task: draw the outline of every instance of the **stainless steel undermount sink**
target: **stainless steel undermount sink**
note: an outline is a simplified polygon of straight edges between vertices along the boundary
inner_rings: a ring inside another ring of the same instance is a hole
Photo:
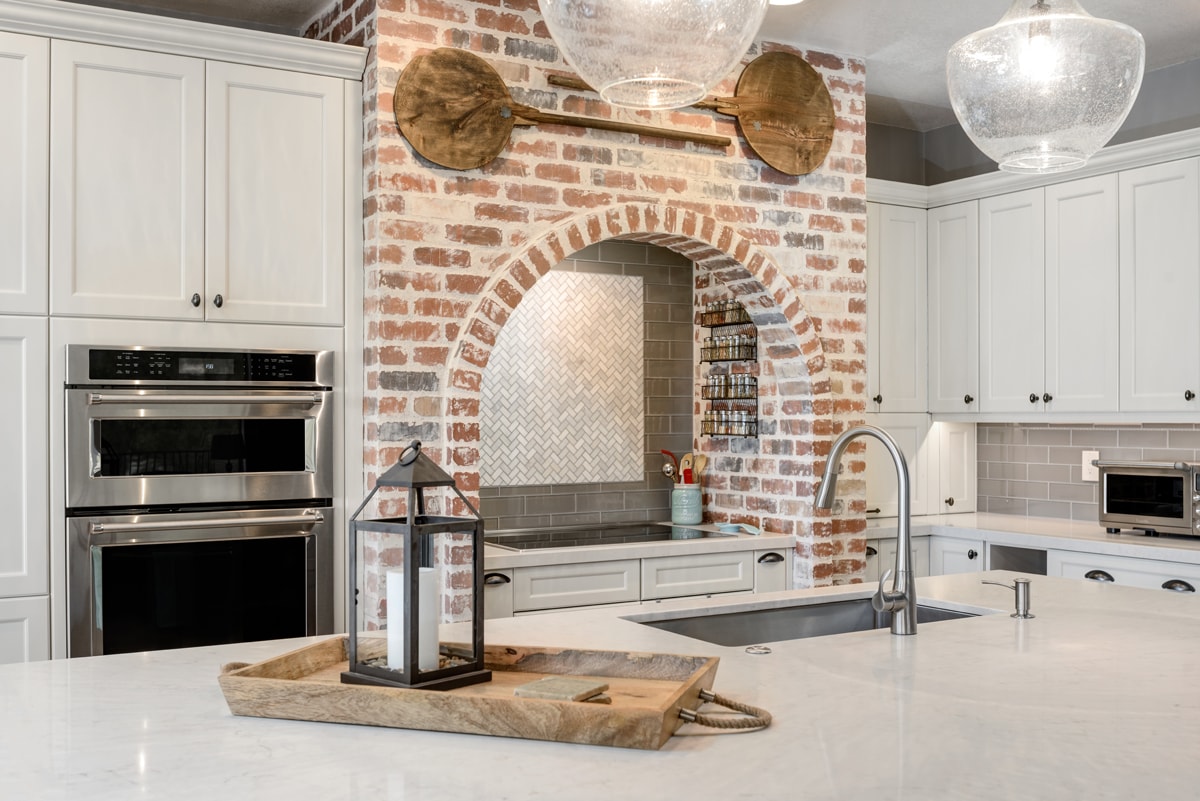
[[[642,624],[723,646],[738,646],[841,634],[890,627],[892,612],[875,612],[870,597],[776,608],[751,610],[655,620],[637,620]],[[973,617],[977,614],[917,604],[917,623],[921,624]]]

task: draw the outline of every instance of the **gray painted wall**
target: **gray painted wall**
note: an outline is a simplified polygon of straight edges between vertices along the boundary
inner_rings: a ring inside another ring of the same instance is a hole
[[[978,150],[957,124],[922,133],[880,125],[867,125],[867,175],[871,178],[930,186],[975,175],[996,171],[996,165]],[[1139,95],[1129,116],[1109,144],[1118,144],[1200,127],[1200,59],[1157,70],[1145,75]]]

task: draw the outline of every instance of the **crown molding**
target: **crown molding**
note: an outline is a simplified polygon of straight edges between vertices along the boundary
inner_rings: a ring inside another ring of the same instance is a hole
[[[357,81],[363,78],[367,54],[364,48],[259,31],[51,0],[0,0],[0,30],[41,36],[269,67],[323,75]]]
[[[1089,177],[1200,155],[1200,129],[1191,129],[1104,148],[1082,168],[1062,173],[1035,175],[994,172],[927,187],[872,179],[867,179],[867,197],[869,201],[896,205],[931,208],[1018,191],[1072,181]]]

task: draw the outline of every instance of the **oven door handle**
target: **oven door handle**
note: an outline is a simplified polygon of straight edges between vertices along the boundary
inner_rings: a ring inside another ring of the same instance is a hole
[[[257,404],[317,405],[323,403],[323,392],[306,393],[267,395],[206,393],[202,394],[172,394],[168,393],[151,395],[139,394],[109,394],[98,392],[87,393],[87,405],[114,404],[213,404],[218,403]]]
[[[269,525],[315,524],[324,520],[323,512],[315,510],[307,510],[299,515],[291,515],[210,519],[174,519],[162,521],[119,523],[92,522],[88,524],[89,535],[128,533],[147,531],[195,528],[204,529]]]

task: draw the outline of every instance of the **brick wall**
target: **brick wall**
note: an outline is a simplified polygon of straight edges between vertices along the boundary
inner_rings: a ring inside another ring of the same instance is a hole
[[[478,497],[479,383],[497,332],[537,278],[570,254],[609,239],[629,239],[663,246],[695,262],[698,300],[734,295],[746,305],[760,331],[760,437],[756,440],[707,439],[698,445],[711,451],[706,509],[713,519],[741,519],[797,536],[797,586],[851,581],[861,574],[864,543],[862,517],[836,521],[812,512],[814,478],[835,434],[863,413],[865,277],[865,68],[859,59],[797,50],[825,77],[838,119],[832,150],[817,172],[799,177],[784,175],[763,164],[739,137],[734,119],[706,111],[634,112],[610,108],[594,95],[550,87],[546,74],[569,71],[538,13],[535,0],[393,0],[376,4],[340,4],[312,26],[312,37],[364,42],[371,47],[365,90],[365,349],[368,482],[393,463],[406,441],[419,437],[470,497]],[[391,111],[393,86],[411,57],[444,46],[468,49],[483,57],[499,72],[517,102],[564,113],[597,116],[732,137],[729,149],[564,126],[517,127],[501,156],[481,168],[462,172],[436,167],[417,155],[399,133]],[[717,95],[735,95],[736,73],[718,87]],[[786,47],[758,41],[747,56]]]

